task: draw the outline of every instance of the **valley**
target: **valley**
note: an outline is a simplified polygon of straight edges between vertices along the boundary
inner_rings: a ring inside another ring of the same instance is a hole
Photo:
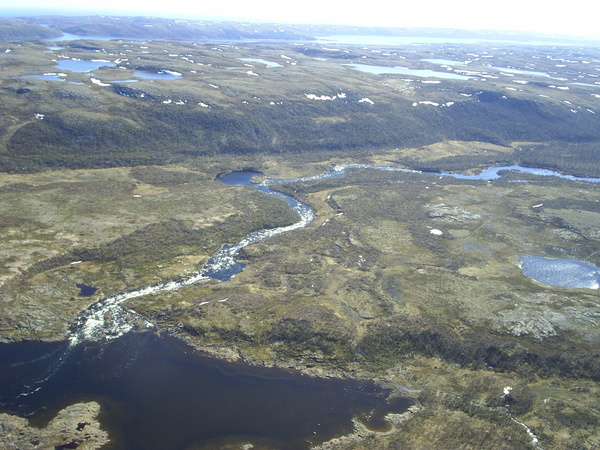
[[[1,293],[0,337],[4,343],[29,341],[60,342],[68,339],[76,318],[102,298],[194,275],[224,246],[237,243],[251,232],[295,224],[299,217],[284,200],[244,186],[223,185],[218,177],[240,169],[261,173],[254,180],[287,179],[270,187],[309,205],[315,218],[304,227],[245,246],[235,257],[245,268],[227,281],[213,280],[133,298],[123,302],[131,331],[174,336],[210,356],[257,366],[278,367],[321,378],[371,380],[415,402],[408,412],[388,416],[387,430],[371,430],[355,421],[355,432],[319,442],[321,448],[569,448],[593,448],[599,445],[598,289],[540,284],[522,273],[523,256],[578,260],[600,268],[598,249],[600,206],[598,182],[515,171],[488,180],[469,177],[491,167],[516,165],[551,170],[570,176],[598,178],[600,56],[596,46],[495,42],[408,43],[394,46],[324,42],[303,31],[310,39],[259,42],[84,38],[59,42],[28,40],[3,42],[0,121]],[[342,164],[352,165],[343,177],[317,177]],[[89,71],[75,70],[79,60],[107,63]],[[60,61],[75,61],[71,69],[56,69]],[[235,437],[235,448],[255,441]],[[81,285],[98,289],[84,296]]]

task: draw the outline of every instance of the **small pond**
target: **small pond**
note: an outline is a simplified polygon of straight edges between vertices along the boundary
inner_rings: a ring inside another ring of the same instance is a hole
[[[594,289],[600,289],[600,269],[594,265],[577,260],[571,259],[553,259],[535,256],[529,256],[519,255],[522,263],[523,274],[546,286],[560,287]]]
[[[74,72],[81,72],[79,73],[89,72],[105,66],[108,67],[115,67],[115,64],[109,61],[103,60],[86,60],[69,59],[65,60],[58,60],[56,67],[61,70],[68,70]]]
[[[76,287],[80,289],[80,291],[78,295],[81,296],[86,297],[94,295],[98,288],[84,284],[78,284],[80,283],[76,284]]]
[[[237,58],[240,60],[246,62],[253,62],[263,64],[267,66],[272,68],[277,67],[283,67],[283,66],[275,62],[268,61],[263,59],[255,58]]]
[[[46,80],[57,81],[66,81],[62,77],[66,76],[66,74],[60,73],[46,73],[42,74],[35,74],[19,76],[14,78],[34,78]]]
[[[557,80],[565,80],[564,78],[560,78],[554,77],[544,72],[525,70],[501,67],[489,66],[490,68],[508,73],[522,75],[526,76],[543,77],[549,78]]]
[[[52,42],[74,41],[77,40],[99,40],[103,41],[116,40],[129,40],[133,41],[144,42],[144,40],[139,38],[129,37],[103,36],[89,36],[77,35],[63,32],[62,36],[54,38],[45,39],[45,41]]]
[[[452,66],[458,65],[463,66],[467,64],[463,61],[458,61],[443,59],[422,59],[422,61],[427,62],[433,64],[445,65]]]
[[[134,76],[147,79],[160,80],[171,80],[178,79],[182,78],[182,74],[174,71],[164,70],[160,70],[159,72],[155,72],[145,71],[140,70],[134,72]]]
[[[429,78],[431,77],[448,79],[465,80],[471,79],[472,77],[461,75],[451,72],[441,72],[424,69],[414,69],[399,67],[391,67],[363,64],[342,64],[344,65],[363,72],[380,75],[385,74],[394,74],[412,76]]]

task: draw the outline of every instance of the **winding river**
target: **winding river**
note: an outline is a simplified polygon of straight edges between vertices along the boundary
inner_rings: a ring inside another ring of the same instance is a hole
[[[269,187],[294,182],[305,182],[344,177],[349,169],[366,169],[395,172],[418,173],[422,172],[397,167],[363,164],[342,164],[334,166],[332,170],[314,176],[285,179],[267,179],[261,182],[253,182],[253,177],[262,174],[247,171],[233,172],[216,179],[223,183],[236,186],[248,186],[270,195],[285,200],[300,217],[300,221],[288,226],[262,230],[248,234],[238,243],[231,245],[224,245],[218,253],[210,259],[199,272],[188,278],[166,282],[118,294],[101,300],[80,315],[70,337],[71,347],[85,341],[102,339],[109,340],[120,336],[134,327],[127,318],[134,312],[124,310],[121,305],[125,300],[166,291],[172,291],[188,286],[205,282],[211,279],[226,281],[236,274],[241,272],[244,266],[235,260],[235,256],[245,247],[254,243],[305,227],[314,220],[314,213],[311,208],[293,197],[272,189]],[[502,166],[489,168],[479,174],[469,175],[454,173],[436,173],[431,175],[451,177],[461,179],[487,181],[500,178],[503,172],[519,172],[542,176],[553,176],[575,181],[594,183],[600,183],[600,178],[584,178],[561,174],[550,170],[530,168],[518,166]],[[112,319],[108,322],[104,320],[107,315]],[[151,327],[151,322],[146,324]]]
[[[184,443],[170,441],[176,437],[157,422],[157,418],[164,417],[160,408],[185,406],[190,414],[213,415],[215,411],[243,409],[245,417],[236,421],[237,429],[223,428],[222,422],[212,421],[205,434],[199,432],[197,422],[180,413],[172,415],[181,426],[175,428],[189,441],[210,439],[211,428],[218,427],[222,435],[251,434],[254,427],[274,441],[307,443],[306,435],[318,435],[320,441],[348,432],[352,427],[352,416],[368,410],[375,411],[385,402],[384,390],[351,381],[320,381],[307,384],[291,375],[284,375],[280,372],[251,372],[255,369],[230,369],[213,362],[200,361],[190,348],[169,337],[158,337],[153,333],[131,333],[134,321],[154,329],[152,323],[121,305],[129,299],[175,290],[212,280],[227,281],[245,267],[234,259],[242,248],[254,243],[305,227],[313,221],[315,212],[307,205],[270,187],[292,182],[306,182],[346,176],[347,170],[362,169],[399,172],[422,173],[401,168],[363,164],[342,164],[315,176],[287,179],[266,179],[260,182],[254,182],[255,172],[232,172],[217,179],[221,183],[238,186],[248,186],[286,201],[300,217],[293,225],[251,232],[236,244],[223,246],[197,273],[190,277],[140,288],[101,299],[78,316],[66,344],[7,344],[0,346],[0,368],[5,370],[0,396],[2,409],[22,415],[50,414],[76,400],[102,398],[112,406],[115,419],[105,418],[107,424],[121,436],[122,442],[132,442],[144,438],[150,448],[176,448]],[[574,181],[600,183],[600,178],[579,178],[545,170],[511,166],[491,168],[477,175],[438,173],[430,175],[477,180],[490,180],[498,178],[506,171],[561,177]],[[297,396],[295,402],[304,405],[299,411],[288,404],[274,408],[274,417],[266,411],[257,412],[257,403],[266,402],[280,379],[290,379],[289,387],[279,386],[285,393],[275,394],[272,405],[279,401],[278,395]],[[290,432],[270,433],[252,419],[258,413],[277,421],[280,415],[290,410],[298,414],[281,426]],[[220,381],[230,383],[228,388],[241,403],[235,406],[221,404],[226,396],[215,398],[209,409],[198,410],[198,403],[203,403],[213,390],[223,390]],[[259,390],[261,399],[242,399],[249,393],[236,391],[232,386],[256,383],[261,379],[266,381]],[[157,399],[156,391],[165,390],[148,373],[179,387],[166,389],[166,398]],[[335,423],[325,426],[331,405],[337,409]],[[126,433],[115,422],[128,416],[130,433]],[[207,365],[217,368],[204,378],[195,376]],[[19,379],[23,367],[33,369],[34,376]],[[320,401],[325,392],[337,393],[325,402]],[[237,378],[225,374],[240,370],[245,375]],[[404,398],[404,403],[395,411],[404,411],[411,403]],[[137,414],[146,417],[144,424],[131,418]],[[152,429],[160,429],[163,437],[159,438]],[[189,384],[181,387],[179,380],[187,380]],[[212,386],[208,389],[198,390],[203,386]],[[291,426],[292,421],[302,425]]]

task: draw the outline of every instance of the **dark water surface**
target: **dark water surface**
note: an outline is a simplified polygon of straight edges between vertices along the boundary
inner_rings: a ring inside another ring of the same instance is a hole
[[[76,287],[80,289],[78,296],[83,296],[85,297],[94,295],[98,288],[84,284],[80,284],[78,283],[77,282]]]
[[[4,403],[1,410],[28,417],[35,426],[44,426],[61,409],[76,402],[96,400],[102,405],[101,422],[111,436],[111,449],[166,449],[211,448],[225,443],[241,442],[281,449],[300,449],[351,432],[353,416],[371,416],[369,426],[374,429],[385,428],[384,414],[391,411],[404,412],[411,404],[410,400],[401,398],[387,402],[388,392],[370,383],[345,380],[318,379],[283,370],[253,367],[240,363],[229,363],[202,356],[176,338],[148,333],[129,333],[119,339],[103,344],[86,344],[64,353],[65,359],[61,365],[53,365],[65,350],[65,343],[21,343],[0,345],[0,398]]]
[[[214,448],[225,444],[251,443],[257,448],[297,449],[304,448],[353,431],[352,417],[368,418],[368,425],[373,429],[385,429],[388,425],[383,418],[386,412],[404,412],[411,404],[409,399],[399,398],[387,401],[388,392],[370,383],[342,380],[315,379],[292,372],[224,362],[200,356],[180,340],[151,333],[136,333],[127,320],[131,315],[120,305],[127,299],[174,290],[213,278],[224,281],[244,268],[234,258],[242,248],[253,243],[305,227],[314,219],[313,211],[304,203],[269,187],[291,181],[306,182],[345,176],[346,169],[371,169],[402,172],[414,172],[401,168],[355,164],[335,166],[322,174],[290,180],[275,180],[262,177],[262,182],[252,182],[255,172],[233,172],[217,179],[223,183],[248,186],[284,200],[298,213],[299,221],[288,226],[256,231],[245,236],[239,243],[223,247],[198,273],[188,278],[135,289],[100,300],[81,314],[73,325],[68,343],[30,343],[0,344],[0,410],[28,417],[35,426],[43,426],[62,409],[76,402],[97,400],[102,406],[101,423],[110,433],[112,449],[183,449]],[[494,180],[507,170],[547,176],[558,176],[575,181],[600,182],[599,178],[577,178],[546,170],[510,166],[493,168],[476,175],[467,175],[442,173],[435,175],[478,180]],[[82,294],[86,295],[93,287],[81,284]]]

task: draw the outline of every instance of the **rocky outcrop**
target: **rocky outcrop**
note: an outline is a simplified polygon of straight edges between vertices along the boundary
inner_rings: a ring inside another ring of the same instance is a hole
[[[428,216],[441,222],[451,223],[454,222],[468,222],[477,220],[481,218],[481,214],[472,213],[458,206],[449,206],[443,203],[433,205],[428,205]]]
[[[97,418],[100,411],[100,405],[95,402],[74,404],[60,411],[45,428],[32,427],[26,419],[8,414],[0,414],[0,440],[3,444],[1,448],[12,449],[70,449],[74,448],[85,449],[97,449],[109,442],[108,433],[101,428]]]

